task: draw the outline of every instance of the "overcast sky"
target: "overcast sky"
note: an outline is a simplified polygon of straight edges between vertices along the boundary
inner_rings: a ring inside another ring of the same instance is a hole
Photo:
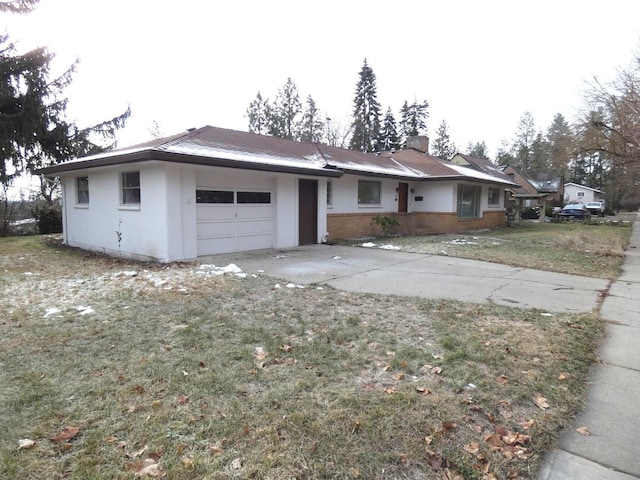
[[[130,105],[133,113],[128,127],[119,135],[119,147],[150,139],[151,122],[158,121],[162,133],[168,135],[193,127],[208,125],[247,131],[246,109],[258,91],[272,99],[289,76],[298,85],[302,100],[310,93],[325,116],[346,124],[351,113],[358,74],[365,58],[377,77],[378,98],[384,112],[390,105],[397,120],[403,101],[426,100],[430,103],[429,134],[432,138],[441,121],[446,120],[453,141],[463,151],[470,142],[485,141],[493,158],[503,139],[510,140],[523,113],[530,110],[538,128],[546,130],[557,112],[571,120],[580,106],[582,92],[595,75],[603,81],[612,78],[617,68],[627,66],[640,43],[640,1],[634,0],[515,0],[381,1],[325,0],[321,1],[247,0],[222,1],[198,0],[42,0],[36,11],[25,17],[2,15],[3,27],[22,50],[42,44],[57,54],[58,71],[77,57],[81,62],[68,93],[70,114],[82,127],[113,117]]]

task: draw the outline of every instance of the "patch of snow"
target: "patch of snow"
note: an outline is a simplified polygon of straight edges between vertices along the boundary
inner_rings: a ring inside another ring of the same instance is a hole
[[[235,273],[234,275],[239,278],[246,278],[247,276],[247,274],[245,273]]]
[[[137,271],[118,271],[114,276],[116,277],[121,276],[130,277],[134,277],[138,275]]]
[[[242,270],[238,266],[234,264],[230,264],[224,267],[217,267],[214,265],[204,264],[199,266],[199,270],[195,273],[199,274],[210,275],[224,275],[225,273],[234,274],[242,274],[244,275]]]
[[[26,276],[32,276],[34,275],[33,272],[24,272],[23,274]]]
[[[286,255],[276,255],[272,258],[277,259],[285,259],[289,257]]]
[[[296,285],[292,283],[288,283],[286,286],[286,288],[296,288]]]
[[[44,318],[48,318],[49,316],[54,315],[60,312],[61,311],[60,309],[56,307],[52,307],[45,310],[45,313]]]
[[[372,248],[376,246],[375,243],[371,242],[366,242],[361,245],[361,246],[367,248]]]
[[[274,289],[280,289],[281,287],[282,286],[278,283],[277,282],[274,286]]]
[[[551,313],[545,312],[540,314],[542,315],[540,316],[549,317],[553,316],[553,314]]]
[[[401,247],[388,244],[387,245],[383,245],[379,247],[380,249],[389,250],[393,250],[398,251],[396,250],[401,250]]]
[[[459,239],[455,239],[448,242],[443,242],[455,245],[475,245],[479,243],[467,240],[463,238],[457,238]],[[476,238],[478,237],[473,237]]]
[[[82,316],[88,314],[95,313],[95,312],[91,306],[79,306],[75,308],[79,313]]]
[[[340,260],[341,258],[341,256],[336,255],[331,258],[334,260]]]

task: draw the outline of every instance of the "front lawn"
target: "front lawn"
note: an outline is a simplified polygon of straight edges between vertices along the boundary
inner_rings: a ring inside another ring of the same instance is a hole
[[[560,314],[455,302],[348,293],[326,288],[290,288],[256,272],[220,275],[212,266],[194,264],[150,265],[118,260],[45,244],[46,236],[0,240],[0,386],[0,478],[43,479],[115,479],[164,477],[172,479],[291,478],[433,479],[533,478],[542,454],[552,446],[558,430],[567,425],[584,401],[588,370],[604,330],[594,314]]]
[[[612,225],[601,224],[521,222],[512,227],[464,234],[428,235],[387,238],[385,241],[401,247],[403,251],[444,255],[501,263],[519,267],[530,268],[599,278],[616,279],[620,274],[625,248],[628,243],[631,232],[631,222]]]

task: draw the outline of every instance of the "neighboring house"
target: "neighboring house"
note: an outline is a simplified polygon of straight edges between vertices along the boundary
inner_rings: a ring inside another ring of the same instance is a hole
[[[604,201],[604,192],[593,188],[573,183],[566,183],[564,186],[564,203],[581,203],[585,204],[589,202]]]
[[[529,178],[524,174],[520,168],[512,165],[500,166],[500,170],[519,186],[508,189],[514,199],[524,208],[537,206],[543,203],[562,204],[562,182],[558,179],[538,181]]]
[[[184,133],[119,150],[86,157],[42,169],[41,174],[60,177],[62,182],[64,242],[68,245],[127,257],[165,262],[191,259],[210,254],[270,248],[286,248],[324,241],[328,238],[348,238],[375,235],[381,230],[372,221],[375,216],[397,216],[400,220],[399,233],[441,233],[500,226],[505,224],[503,191],[515,185],[505,177],[454,164],[414,149],[368,154],[319,144],[295,142],[273,137],[206,126]]]

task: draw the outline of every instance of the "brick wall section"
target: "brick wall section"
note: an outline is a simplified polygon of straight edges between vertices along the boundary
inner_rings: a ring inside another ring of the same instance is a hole
[[[327,215],[327,225],[330,239],[347,238],[354,238],[380,235],[381,231],[380,227],[373,223],[373,218],[378,215],[398,217],[400,225],[393,228],[392,233],[405,235],[418,234],[456,233],[465,231],[500,227],[506,224],[504,210],[484,212],[483,217],[470,219],[459,219],[456,213],[417,212],[404,214],[394,213],[331,214]]]

